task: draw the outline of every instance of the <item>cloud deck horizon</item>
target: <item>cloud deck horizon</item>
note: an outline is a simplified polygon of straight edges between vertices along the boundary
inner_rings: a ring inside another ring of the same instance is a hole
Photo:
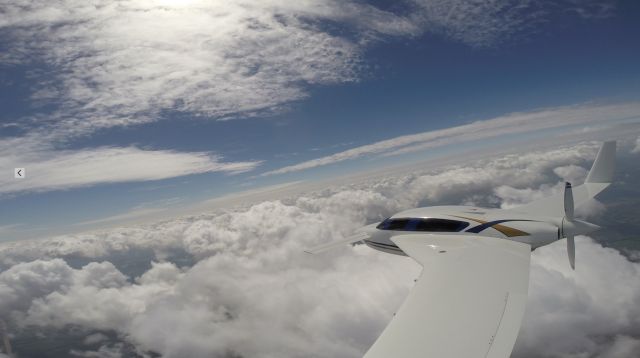
[[[315,356],[322,357],[359,357],[374,340],[408,292],[420,269],[412,260],[381,254],[361,245],[316,256],[303,255],[303,248],[344,236],[366,223],[379,220],[404,208],[445,203],[513,206],[562,189],[565,180],[583,181],[586,169],[599,144],[586,143],[575,146],[485,159],[472,166],[450,166],[356,183],[280,200],[263,202],[243,208],[164,221],[153,225],[0,245],[0,317],[8,322],[15,336],[28,329],[61,329],[71,324],[88,336],[100,332],[117,332],[117,339],[104,342],[99,349],[117,351],[124,341],[142,352],[154,351],[166,357],[228,355],[275,357]],[[605,248],[588,238],[580,237],[576,246],[584,266],[574,272],[567,266],[563,242],[536,250],[533,256],[530,303],[514,357],[546,356],[567,358],[577,353],[596,358],[626,358],[640,346],[640,339],[633,334],[640,329],[640,287],[636,281],[640,266],[613,249]],[[154,264],[130,277],[117,257],[142,250],[152,253]],[[171,262],[177,251],[192,257],[193,263],[182,267]],[[83,264],[70,264],[81,257]],[[598,210],[582,214],[598,215]]]

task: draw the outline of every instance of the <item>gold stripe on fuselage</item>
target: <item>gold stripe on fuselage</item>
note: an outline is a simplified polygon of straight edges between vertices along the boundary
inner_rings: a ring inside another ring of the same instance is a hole
[[[491,227],[508,237],[523,236],[529,236],[530,234],[526,232],[507,226],[500,224],[495,224],[491,226]],[[453,215],[452,216],[473,221],[477,222],[481,224],[485,224],[489,222],[487,221],[475,218],[461,216]]]

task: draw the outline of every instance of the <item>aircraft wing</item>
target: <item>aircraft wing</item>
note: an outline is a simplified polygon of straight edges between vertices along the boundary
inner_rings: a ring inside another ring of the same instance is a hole
[[[363,358],[422,358],[426,357],[449,358],[508,358],[514,346],[525,310],[529,277],[530,245],[507,240],[481,236],[412,234],[395,236],[390,239],[407,254],[423,266],[421,275],[407,298],[378,339]]]

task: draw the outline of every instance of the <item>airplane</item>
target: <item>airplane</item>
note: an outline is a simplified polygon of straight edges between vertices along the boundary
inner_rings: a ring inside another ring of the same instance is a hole
[[[412,209],[400,212],[381,222],[365,226],[347,238],[306,250],[307,253],[315,254],[343,245],[361,242],[374,249],[387,253],[411,257],[424,268],[409,295],[378,338],[365,354],[363,358],[502,358],[509,357],[513,349],[525,311],[528,289],[531,252],[537,248],[566,238],[569,265],[575,270],[575,236],[589,234],[599,226],[574,218],[574,208],[593,198],[611,184],[615,168],[616,141],[608,141],[602,145],[584,183],[574,188],[566,181],[563,193],[542,199],[511,209],[494,209],[469,206],[437,206]]]

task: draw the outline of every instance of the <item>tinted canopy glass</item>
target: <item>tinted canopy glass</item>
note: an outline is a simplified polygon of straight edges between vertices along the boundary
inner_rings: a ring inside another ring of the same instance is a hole
[[[432,218],[402,218],[396,219],[388,218],[377,226],[378,229],[385,230],[410,231],[431,232],[459,232],[469,225],[467,222],[446,219]]]

